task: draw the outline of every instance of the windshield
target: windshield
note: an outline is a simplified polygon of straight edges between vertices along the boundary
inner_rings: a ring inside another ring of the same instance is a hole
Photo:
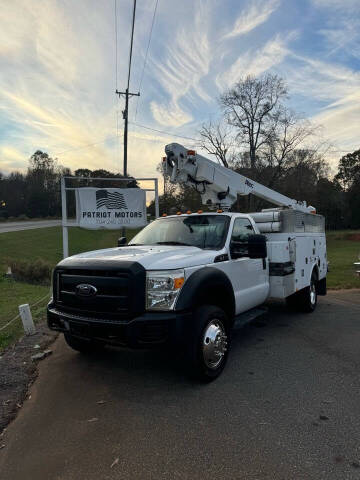
[[[183,217],[183,216],[159,219],[151,223],[135,236],[129,243],[129,245],[134,245],[138,244],[143,245],[186,245],[198,247],[204,249],[219,249],[223,247],[225,242],[227,232],[230,220],[229,216],[211,215],[204,215],[200,215]]]

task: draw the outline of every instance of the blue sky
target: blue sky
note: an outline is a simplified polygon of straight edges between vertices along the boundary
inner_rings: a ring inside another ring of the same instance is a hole
[[[159,0],[149,55],[139,99],[133,98],[130,104],[129,171],[135,176],[153,176],[166,143],[177,141],[191,147],[191,142],[137,127],[133,122],[172,133],[196,138],[202,122],[217,118],[219,111],[217,100],[220,94],[245,74],[261,75],[269,71],[283,76],[289,85],[291,106],[323,127],[321,131],[322,138],[331,140],[332,149],[327,158],[334,164],[342,154],[334,150],[352,151],[360,145],[360,0],[202,0]],[[60,163],[73,169],[81,167],[121,170],[122,160],[122,138],[117,139],[116,119],[118,115],[121,135],[123,103],[114,94],[115,88],[124,89],[126,84],[132,5],[132,0],[117,0],[118,21],[118,77],[116,81],[115,65],[114,0],[11,0],[0,12],[0,171],[25,170],[30,154],[39,148],[58,158]],[[154,7],[156,0],[138,0],[135,33],[131,91],[138,90]]]

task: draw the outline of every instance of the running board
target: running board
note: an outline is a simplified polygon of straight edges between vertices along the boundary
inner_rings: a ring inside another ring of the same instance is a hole
[[[235,318],[233,329],[239,329],[241,328],[256,318],[267,313],[269,308],[265,307],[260,307],[262,308],[254,308],[238,315]]]

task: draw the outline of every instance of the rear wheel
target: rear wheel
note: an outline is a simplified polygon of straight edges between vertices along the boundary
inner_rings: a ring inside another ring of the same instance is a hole
[[[187,352],[186,350],[187,362],[192,376],[196,376],[200,380],[209,382],[215,379],[222,373],[227,361],[230,342],[230,330],[228,326],[228,320],[224,311],[218,307],[210,305],[206,305],[198,308],[194,313],[194,322],[191,329],[188,334]]]
[[[316,287],[317,279],[315,272],[313,272],[309,286],[294,294],[286,298],[286,303],[290,308],[309,313],[313,312],[315,310],[317,303],[317,291]]]
[[[91,353],[100,351],[105,347],[101,343],[91,340],[83,339],[76,337],[68,333],[64,333],[64,337],[67,345],[73,349],[82,353]]]
[[[303,297],[303,308],[302,306],[303,311],[310,313],[314,311],[316,307],[317,303],[317,299],[316,282],[317,279],[315,273],[313,273],[311,279],[310,285],[304,289]]]

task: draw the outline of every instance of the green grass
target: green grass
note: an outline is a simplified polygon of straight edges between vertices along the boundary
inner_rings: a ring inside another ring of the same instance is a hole
[[[356,276],[354,262],[359,262],[360,250],[360,230],[356,231],[347,231],[327,232],[327,245],[328,259],[330,263],[330,271],[327,277],[327,282],[328,288],[341,289],[360,288],[360,277]],[[356,235],[359,240],[355,240]]]
[[[29,261],[41,258],[49,262],[54,266],[62,259],[62,234],[61,227],[47,228],[4,233],[0,233],[0,328],[18,314],[18,305],[25,303],[33,304],[49,292],[49,286],[34,285],[22,282],[9,281],[3,278],[9,259],[24,259]],[[70,255],[91,250],[113,247],[117,245],[117,240],[122,234],[118,231],[103,230],[91,231],[73,227],[69,229],[69,249]],[[21,319],[17,319],[8,327],[0,333],[0,351],[22,335]],[[31,309],[35,321],[43,320],[47,303],[46,298],[40,305]],[[136,234],[138,230],[127,230],[126,234],[128,241]]]
[[[26,303],[32,304],[49,293],[49,286],[32,285],[21,282],[16,282],[11,280],[1,279],[0,282],[0,328],[12,319],[18,314],[17,306]],[[21,319],[17,318],[6,329],[0,332],[0,351],[23,334]],[[35,324],[44,317],[45,308],[47,304],[47,299],[44,299],[41,303],[31,309],[32,314]]]
[[[5,233],[0,233],[0,279],[5,272],[8,259],[20,259],[33,260],[40,258],[49,262],[54,266],[62,259],[62,238],[61,227],[46,228]],[[327,232],[328,259],[330,263],[330,271],[328,275],[328,287],[337,289],[344,288],[360,288],[360,278],[355,275],[354,262],[358,261],[360,253],[360,241],[348,238],[354,234],[360,235],[360,231]],[[18,313],[18,306],[22,303],[33,303],[49,291],[49,287],[5,280],[0,281],[0,328]],[[117,238],[122,235],[119,231],[103,230],[92,231],[75,228],[69,228],[69,248],[71,254],[92,250],[117,246]],[[4,331],[0,333],[0,350],[17,338],[21,335],[21,321],[18,319]],[[35,320],[43,318],[46,305],[46,300],[32,311]],[[128,241],[133,237],[137,230],[127,230]]]

